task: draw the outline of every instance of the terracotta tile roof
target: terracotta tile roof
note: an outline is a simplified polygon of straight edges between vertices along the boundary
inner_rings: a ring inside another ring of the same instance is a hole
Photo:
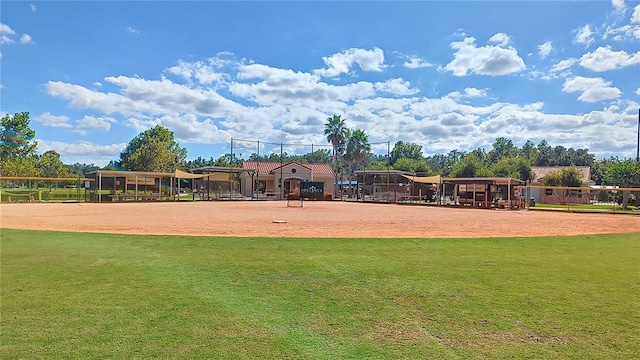
[[[260,174],[270,174],[274,172],[281,167],[281,163],[277,162],[266,162],[244,161],[243,164],[243,168],[247,169],[258,170]],[[321,176],[334,177],[334,172],[329,164],[303,164],[298,162],[292,161],[294,162],[288,162],[283,164],[284,167],[290,164],[297,164],[301,166],[311,170],[314,175]]]
[[[557,171],[563,168],[568,168],[565,166],[542,166],[540,167],[532,166],[531,169],[535,177],[533,181],[535,183],[541,183],[543,178],[547,176],[550,172]],[[591,182],[591,174],[589,166],[576,166],[576,168],[581,175],[581,179],[583,183],[587,183]]]
[[[283,168],[289,165],[295,165],[303,167],[311,171],[313,167],[309,166],[311,164],[304,164],[296,161],[292,161],[290,162],[284,163],[282,166]],[[275,172],[279,170],[280,168],[280,166],[279,166],[272,170],[272,172]]]
[[[334,177],[335,175],[334,171],[333,170],[329,164],[309,164],[311,167],[314,175],[321,176]]]

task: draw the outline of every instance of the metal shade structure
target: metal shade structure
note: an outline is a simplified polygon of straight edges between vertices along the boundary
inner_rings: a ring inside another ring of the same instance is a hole
[[[512,209],[520,206],[519,201],[519,197],[515,195],[516,187],[525,183],[519,179],[496,177],[480,177],[476,178],[442,178],[443,194],[447,185],[451,185],[453,188],[452,204],[486,208],[497,207]]]

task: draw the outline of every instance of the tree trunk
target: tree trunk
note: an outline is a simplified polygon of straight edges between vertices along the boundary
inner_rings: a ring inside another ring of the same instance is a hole
[[[630,194],[630,192],[628,191],[623,191],[622,196],[623,197],[622,202],[622,208],[623,210],[627,210],[628,209],[628,205]]]

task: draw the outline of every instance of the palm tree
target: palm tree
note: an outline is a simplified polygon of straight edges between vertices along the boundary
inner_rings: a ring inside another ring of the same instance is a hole
[[[346,126],[346,119],[342,119],[340,115],[334,115],[327,118],[327,121],[325,125],[324,135],[325,135],[328,142],[332,144],[333,148],[333,156],[334,165],[336,162],[336,158],[343,146],[347,138],[348,133],[348,129]]]
[[[346,119],[342,119],[340,115],[335,115],[328,117],[325,126],[324,134],[328,142],[332,144],[333,148],[333,160],[334,170],[336,174],[335,177],[336,186],[338,177],[337,174],[338,170],[337,161],[338,155],[343,152],[345,142],[349,131],[346,125]],[[334,187],[334,197],[337,197],[337,187]]]
[[[345,160],[350,163],[355,165],[363,161],[370,154],[371,150],[371,145],[369,144],[368,137],[364,131],[360,129],[351,132],[346,144],[346,149]]]
[[[352,175],[354,171],[359,164],[363,164],[365,160],[371,152],[371,146],[368,140],[368,136],[364,131],[360,129],[356,129],[355,131],[350,132],[348,140],[346,142],[346,146],[345,161],[349,163],[350,172]]]

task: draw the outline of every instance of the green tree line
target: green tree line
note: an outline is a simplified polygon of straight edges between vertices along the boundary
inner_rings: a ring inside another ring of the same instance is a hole
[[[376,170],[389,169],[405,171],[427,176],[438,174],[447,177],[511,177],[526,181],[533,179],[532,166],[590,166],[592,179],[598,184],[618,185],[627,187],[640,186],[640,165],[635,160],[621,160],[616,158],[598,159],[586,149],[577,149],[549,145],[545,139],[536,145],[530,140],[518,147],[512,140],[502,137],[496,138],[489,151],[479,148],[469,152],[454,150],[447,153],[424,156],[422,145],[412,142],[397,141],[388,155],[373,154],[367,133],[360,129],[349,129],[346,125],[346,119],[337,114],[326,119],[323,133],[332,150],[321,149],[302,155],[272,153],[259,155],[251,153],[246,160],[253,161],[296,161],[304,163],[326,163],[331,165],[339,176],[348,178],[361,169]],[[100,168],[92,164],[63,164],[59,153],[52,149],[38,155],[34,132],[30,127],[29,112],[3,115],[0,125],[0,172],[2,176],[53,177],[71,177],[80,176]],[[104,169],[169,172],[207,166],[241,166],[242,158],[225,153],[217,158],[186,160],[187,150],[178,144],[173,133],[165,127],[159,125],[142,132],[132,139],[121,153],[119,159],[111,161]],[[576,184],[577,171],[570,168],[547,176],[549,184]]]

